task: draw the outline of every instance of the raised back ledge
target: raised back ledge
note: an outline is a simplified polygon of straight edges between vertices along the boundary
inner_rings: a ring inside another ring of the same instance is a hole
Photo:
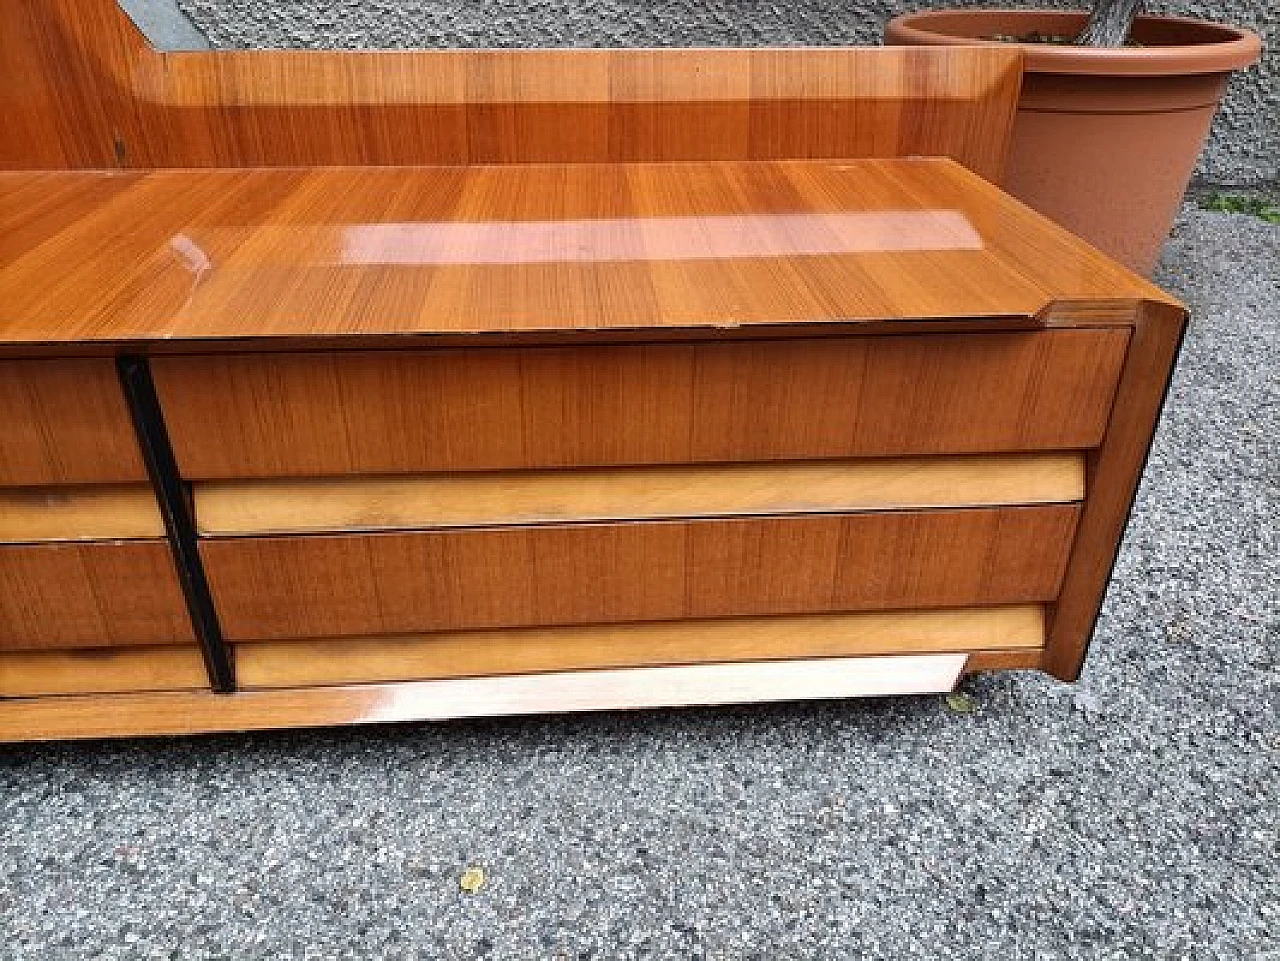
[[[631,341],[838,333],[1134,325],[1150,301],[1181,311],[1178,302],[957,164],[943,159],[507,165],[459,167],[0,173],[0,228],[9,242],[0,266],[0,347],[11,352],[63,345],[203,350],[229,343],[327,342],[339,346],[435,344],[569,339]]]
[[[1001,175],[1021,80],[1021,53],[1015,48],[776,48],[339,51],[156,51],[114,0],[11,0],[0,5],[0,90],[5,90],[7,135],[0,144],[0,169],[59,169],[561,162],[935,155],[950,156],[994,180]]]

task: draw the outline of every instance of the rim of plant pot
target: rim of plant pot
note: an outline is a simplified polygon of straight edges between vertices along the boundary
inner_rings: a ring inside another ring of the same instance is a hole
[[[1131,36],[1140,46],[1117,48],[1084,47],[1065,44],[1025,42],[1018,44],[1025,53],[1025,69],[1030,72],[1082,74],[1108,76],[1177,76],[1225,73],[1249,66],[1260,58],[1262,47],[1260,36],[1246,29],[1190,18],[1141,15],[1135,22]],[[1089,15],[1084,11],[993,9],[948,9],[904,14],[892,19],[885,27],[887,44],[940,45],[1006,44],[1010,41],[988,39],[995,35],[1022,36],[1033,32],[1053,36],[1076,36],[1084,26]]]

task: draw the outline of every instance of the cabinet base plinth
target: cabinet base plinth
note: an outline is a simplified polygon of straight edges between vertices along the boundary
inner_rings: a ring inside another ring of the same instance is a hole
[[[449,720],[462,718],[865,697],[950,691],[966,668],[968,653],[947,653],[654,667],[242,692],[234,694],[175,692],[9,699],[0,703],[0,743],[80,738],[175,735],[336,725]]]

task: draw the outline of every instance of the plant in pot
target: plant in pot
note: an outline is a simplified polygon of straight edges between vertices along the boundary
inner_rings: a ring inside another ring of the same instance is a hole
[[[1141,273],[1149,274],[1155,265],[1232,72],[1253,64],[1261,55],[1261,40],[1250,31],[1194,19],[1140,15],[1143,0],[1097,0],[1091,12],[994,9],[948,9],[901,15],[886,25],[886,43],[897,45],[935,45],[1020,42],[1026,57],[1022,91],[1003,186],[1012,194]]]

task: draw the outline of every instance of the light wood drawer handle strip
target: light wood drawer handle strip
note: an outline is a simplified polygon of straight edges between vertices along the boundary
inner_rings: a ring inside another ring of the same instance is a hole
[[[95,649],[76,651],[50,651],[0,653],[0,697],[208,689],[208,678],[198,647],[188,643],[183,645],[142,647],[119,650]]]
[[[836,698],[949,691],[965,668],[967,654],[955,653],[627,669],[246,692],[221,695],[203,692],[160,692],[0,701],[0,742],[234,731],[347,724],[363,724],[473,717]]]
[[[201,483],[195,489],[197,528],[204,536],[527,524],[593,520],[676,518],[1077,502],[1084,496],[1084,462],[1080,453],[875,459],[769,464],[526,471]]]
[[[148,484],[135,485],[54,486],[36,487],[0,488],[0,542],[15,543],[54,541],[140,539],[165,537],[165,529],[154,494]]]
[[[1008,607],[881,613],[736,618],[658,623],[441,633],[410,636],[247,642],[235,645],[238,678],[243,688],[268,688],[697,663],[962,651],[971,650],[1037,650],[1044,644],[1044,615],[1039,604]]]

